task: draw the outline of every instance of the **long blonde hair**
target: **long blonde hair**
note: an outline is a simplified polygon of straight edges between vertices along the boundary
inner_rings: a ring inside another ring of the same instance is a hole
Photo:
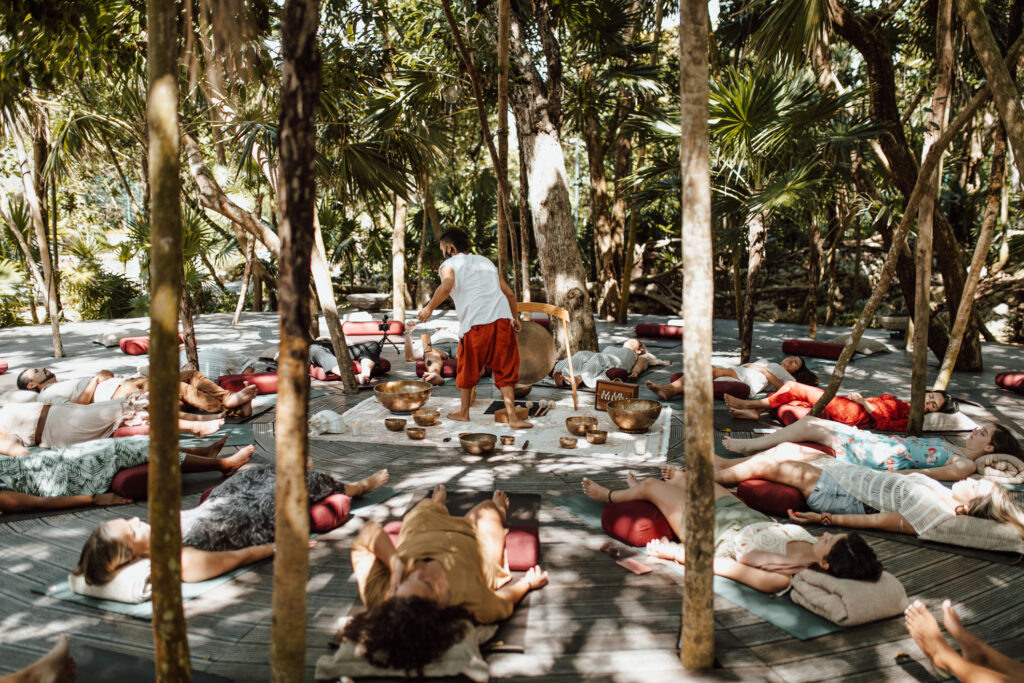
[[[973,499],[968,506],[968,515],[988,519],[1013,526],[1020,536],[1024,537],[1024,511],[1013,500],[1007,490],[998,484],[994,484],[988,494]]]

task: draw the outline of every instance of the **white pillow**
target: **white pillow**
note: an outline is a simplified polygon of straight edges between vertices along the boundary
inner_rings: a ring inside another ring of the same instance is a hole
[[[107,332],[101,334],[92,340],[95,343],[107,347],[115,347],[119,346],[120,340],[124,338],[139,337],[147,336],[149,333],[147,329],[137,328],[131,328],[127,329],[120,329]]]
[[[901,613],[905,608],[908,601],[904,587],[896,577],[884,570],[878,581],[874,582],[839,578],[820,571],[805,569],[792,577],[790,594],[793,602],[839,625],[851,626],[889,617]]]
[[[36,391],[14,389],[6,392],[0,393],[0,404],[5,403],[19,403],[36,402],[39,395]]]
[[[955,545],[993,551],[1014,552],[1024,554],[1024,540],[1012,526],[981,518],[964,515],[958,515],[941,522],[919,536],[923,539]]]
[[[140,603],[151,599],[150,570],[150,562],[147,558],[130,564],[116,573],[108,583],[99,585],[89,585],[81,575],[68,574],[68,584],[75,593],[97,598],[132,604]]]
[[[889,352],[890,350],[887,345],[880,341],[864,337],[862,337],[858,343],[856,352],[865,355],[871,355],[877,353]],[[841,335],[830,339],[829,341],[835,343],[848,344],[852,336],[852,334]]]
[[[980,426],[968,416],[961,412],[950,413],[934,412],[924,414],[923,425],[923,431],[945,432],[966,431],[971,431]]]

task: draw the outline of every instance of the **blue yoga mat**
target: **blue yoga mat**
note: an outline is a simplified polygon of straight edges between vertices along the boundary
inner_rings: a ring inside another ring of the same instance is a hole
[[[839,631],[844,628],[817,615],[796,604],[786,595],[780,597],[760,592],[744,584],[715,575],[713,585],[715,593],[781,629],[792,636],[802,640],[808,640]],[[567,510],[594,528],[602,529],[601,516],[604,505],[583,495],[575,495],[551,499],[555,504]],[[682,565],[664,565],[668,568],[681,574],[686,573]]]

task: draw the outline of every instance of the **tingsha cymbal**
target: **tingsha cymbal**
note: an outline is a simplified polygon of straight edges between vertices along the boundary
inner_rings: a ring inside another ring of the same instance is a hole
[[[534,384],[548,375],[555,361],[555,343],[549,331],[539,324],[531,321],[524,321],[517,337],[520,361],[519,370],[519,384]]]

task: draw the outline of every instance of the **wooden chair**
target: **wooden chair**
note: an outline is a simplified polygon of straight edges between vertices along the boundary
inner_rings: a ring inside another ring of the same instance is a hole
[[[574,411],[578,411],[578,396],[575,381],[575,376],[572,361],[572,356],[569,344],[568,326],[569,316],[567,311],[563,308],[544,303],[526,302],[517,302],[517,314],[530,313],[541,313],[562,320],[563,334],[570,375],[570,380],[574,405]]]

